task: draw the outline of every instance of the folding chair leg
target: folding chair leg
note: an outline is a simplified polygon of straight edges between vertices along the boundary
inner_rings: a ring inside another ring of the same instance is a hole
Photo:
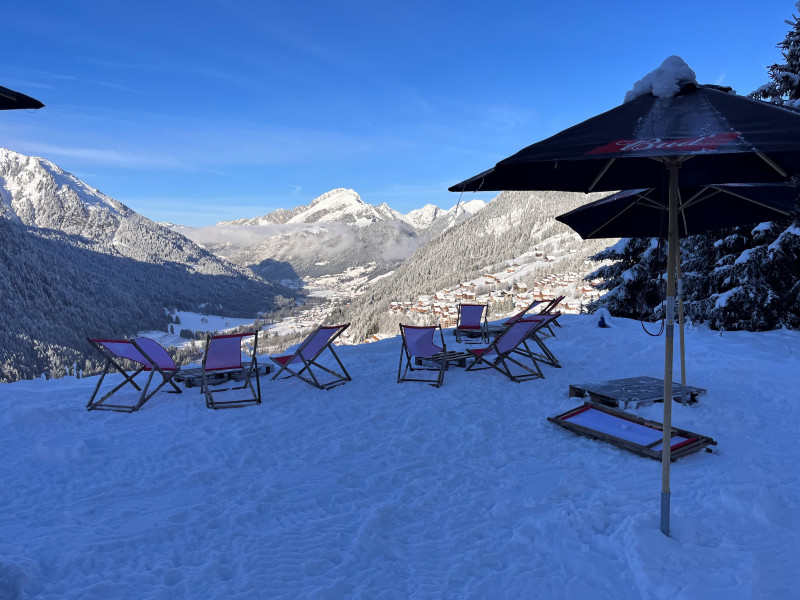
[[[224,389],[212,390],[206,379],[207,373],[204,371],[201,381],[201,390],[204,394],[206,399],[206,407],[212,409],[233,408],[251,405],[260,405],[262,400],[261,396],[260,381],[257,364],[252,363],[245,374],[243,382],[241,386],[232,386]],[[250,389],[252,396],[234,400],[219,401],[214,399],[213,394],[244,389]],[[254,389],[252,380],[255,373],[256,386]]]
[[[543,363],[557,368],[561,368],[560,363],[552,352],[535,333],[532,337],[541,350],[542,354],[532,353],[535,359]]]
[[[94,392],[87,405],[87,410],[102,409],[124,412],[132,412],[141,404],[137,403],[135,406],[121,405],[103,405],[115,393],[127,384],[131,384],[137,391],[141,391],[144,393],[147,389],[147,385],[143,390],[133,379],[144,370],[141,368],[137,369],[132,375],[128,375],[122,368],[112,361],[106,364],[106,366],[98,382]],[[124,380],[119,384],[107,393],[99,400],[95,402],[95,398],[108,371],[112,364],[123,376]]]

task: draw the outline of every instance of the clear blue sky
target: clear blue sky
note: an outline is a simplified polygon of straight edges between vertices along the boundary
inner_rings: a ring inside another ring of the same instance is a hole
[[[47,104],[43,110],[0,112],[0,147],[46,158],[149,218],[202,227],[223,219],[258,216],[276,208],[292,208],[336,187],[353,188],[372,205],[384,202],[403,213],[430,202],[449,209],[459,198],[445,189],[524,147],[618,104],[634,83],[673,54],[683,57],[702,83],[725,84],[745,95],[767,81],[767,66],[782,59],[776,45],[783,40],[796,7],[793,0],[549,1],[324,1],[142,0],[136,2],[39,0],[6,3],[2,10],[3,33],[0,37],[0,84],[30,94]]]

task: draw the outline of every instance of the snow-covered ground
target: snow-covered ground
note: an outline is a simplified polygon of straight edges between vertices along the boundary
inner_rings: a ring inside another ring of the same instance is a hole
[[[662,377],[663,339],[644,335],[638,322],[614,319],[612,328],[598,329],[589,315],[567,315],[550,346],[564,368],[543,367],[546,379],[516,384],[491,371],[471,372],[451,367],[440,390],[420,383],[395,384],[399,344],[397,338],[338,350],[354,381],[324,393],[297,380],[262,381],[263,405],[222,411],[209,411],[196,387],[180,395],[159,393],[136,414],[84,410],[97,379],[34,380],[0,385],[3,448],[0,529],[0,598],[74,599],[273,598],[448,598],[780,599],[797,597],[800,582],[797,553],[800,542],[800,405],[795,397],[800,385],[800,332],[720,333],[700,328],[687,332],[688,383],[709,390],[694,406],[673,405],[673,424],[717,439],[713,454],[699,453],[677,460],[672,469],[672,538],[659,533],[660,463],[561,429],[545,420],[581,403],[568,397],[568,384],[642,375]],[[661,404],[633,411],[660,422]]]

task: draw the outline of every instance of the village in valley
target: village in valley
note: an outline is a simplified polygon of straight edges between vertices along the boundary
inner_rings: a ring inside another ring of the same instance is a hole
[[[407,317],[408,322],[440,324],[444,328],[456,327],[458,317],[458,305],[467,303],[484,304],[489,307],[489,318],[501,318],[519,311],[536,301],[547,301],[564,296],[557,309],[562,313],[575,314],[585,312],[587,304],[599,298],[606,291],[597,289],[602,282],[599,278],[587,279],[588,275],[597,269],[599,262],[585,260],[581,271],[560,271],[555,267],[570,251],[560,256],[551,256],[537,250],[511,261],[499,271],[488,272],[470,280],[461,282],[454,286],[420,295],[413,299],[391,300],[389,311],[394,315]],[[366,292],[378,278],[368,281],[369,268],[350,268],[342,275],[306,279],[304,289],[311,296],[319,301],[307,305],[295,314],[284,318],[281,322],[269,324],[265,328],[277,333],[308,329],[324,321],[334,307],[349,303],[353,298]],[[386,335],[375,334],[364,340],[351,339],[345,334],[342,343],[352,343],[377,341]]]
[[[432,316],[434,321],[444,328],[457,326],[458,305],[464,303],[487,304],[490,312],[504,312],[513,313],[526,307],[536,301],[548,301],[564,295],[564,299],[559,304],[559,310],[564,313],[580,314],[587,303],[600,297],[601,291],[596,288],[603,281],[599,279],[584,282],[584,276],[576,272],[548,275],[536,280],[534,285],[530,286],[514,277],[524,270],[524,266],[510,266],[503,273],[487,274],[476,280],[460,283],[457,287],[444,289],[431,295],[422,295],[415,301],[391,301],[391,309],[393,313]]]

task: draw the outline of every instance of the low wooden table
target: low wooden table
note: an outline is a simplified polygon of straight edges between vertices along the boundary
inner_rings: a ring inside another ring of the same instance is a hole
[[[664,380],[646,376],[611,380],[599,383],[581,384],[569,384],[569,397],[584,397],[587,393],[592,402],[606,406],[627,408],[629,404],[635,407],[651,405],[656,402],[663,402],[664,388]],[[705,389],[686,385],[684,389],[688,404],[696,402],[698,396],[706,393]],[[672,394],[675,401],[681,402],[681,384],[673,382]]]
[[[468,352],[448,351],[445,353],[446,367],[447,369],[452,364],[458,367],[465,367],[467,359],[475,357],[474,355]],[[429,357],[424,358],[420,357],[415,357],[414,361],[416,366],[422,366],[424,360],[430,363],[435,363],[441,361],[441,353]]]
[[[207,375],[209,385],[216,385],[231,381],[240,381],[244,379],[246,374],[247,368],[221,371],[211,371]],[[202,367],[193,367],[195,368],[182,369],[175,375],[174,380],[179,383],[184,382],[187,389],[197,386],[201,386],[202,380]],[[256,369],[254,369],[253,376],[268,375],[271,371],[271,365],[263,364],[258,364]]]

